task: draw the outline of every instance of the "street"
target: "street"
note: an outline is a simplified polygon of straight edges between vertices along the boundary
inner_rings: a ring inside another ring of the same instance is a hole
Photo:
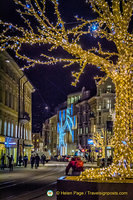
[[[60,177],[65,175],[65,168],[68,163],[69,162],[61,162],[51,161],[43,166],[41,163],[38,169],[31,169],[30,165],[28,165],[27,168],[22,167],[24,166],[14,168],[13,172],[9,172],[9,170],[7,167],[4,171],[0,170],[0,200],[34,200],[47,200],[51,199],[52,200],[56,200],[56,187],[57,179]],[[88,163],[83,165],[85,168],[92,167],[96,167],[96,163],[90,164]],[[48,189],[53,191],[53,196],[48,198],[47,193]]]
[[[5,168],[4,172],[0,170],[0,199],[3,200],[7,199],[12,200],[29,200],[33,199],[44,200],[49,199],[49,197],[47,197],[47,191],[50,190],[54,191],[54,194],[53,199],[56,199],[55,195],[56,189],[56,182],[59,177],[64,176],[65,165],[68,163],[50,162],[44,166],[40,165],[38,169],[31,169],[29,164],[27,168],[22,167],[24,166],[19,167],[15,167],[13,172],[9,172],[9,170]]]

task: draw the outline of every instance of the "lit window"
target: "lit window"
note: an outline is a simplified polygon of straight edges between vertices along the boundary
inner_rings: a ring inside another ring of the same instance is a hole
[[[107,99],[106,104],[106,108],[109,109],[111,108],[111,100],[109,99]]]
[[[17,126],[16,124],[15,131],[15,136],[17,139]]]
[[[88,133],[88,127],[86,127],[86,133]]]
[[[28,141],[28,131],[26,129],[26,138]]]
[[[19,125],[18,137],[19,139],[20,137],[20,130],[21,130]]]
[[[7,127],[7,122],[5,120],[4,125],[4,134],[6,137]]]
[[[8,124],[8,135],[10,138],[10,121]]]
[[[111,85],[107,85],[107,92],[111,92],[111,88],[112,86]]]
[[[26,139],[25,131],[25,127],[24,130],[24,139]]]
[[[14,126],[12,122],[11,129],[11,137],[13,137],[14,127]]]

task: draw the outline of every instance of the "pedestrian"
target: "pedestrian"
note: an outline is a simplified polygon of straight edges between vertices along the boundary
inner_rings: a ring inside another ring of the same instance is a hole
[[[28,158],[26,154],[23,159],[25,169],[27,166]]]
[[[21,166],[22,160],[22,156],[20,154],[19,159],[19,166]]]
[[[108,159],[109,166],[110,165],[111,165],[113,161],[113,159],[111,155],[110,155]]]
[[[39,166],[40,156],[39,158],[38,154],[36,154],[35,159],[35,168],[37,169]]]
[[[99,168],[100,164],[100,157],[101,156],[97,155],[97,165]]]
[[[74,159],[73,157],[66,168],[66,174],[67,176],[70,169],[71,167],[72,169],[72,174],[73,176],[77,176],[80,175],[80,174],[83,170],[83,161],[79,158],[81,157],[75,157]]]
[[[31,160],[30,158],[31,164],[31,168],[33,169],[35,161],[35,156],[33,155],[31,155]]]
[[[101,161],[101,167],[104,167],[105,165],[105,158],[102,158]]]
[[[9,170],[12,171],[13,171],[13,164],[14,158],[13,160],[13,155],[9,156],[7,156],[8,158],[9,166]]]
[[[46,156],[43,154],[41,157],[41,161],[44,167],[44,165],[46,160]]]
[[[3,156],[1,158],[1,169],[4,170],[5,166],[5,154],[3,154]]]

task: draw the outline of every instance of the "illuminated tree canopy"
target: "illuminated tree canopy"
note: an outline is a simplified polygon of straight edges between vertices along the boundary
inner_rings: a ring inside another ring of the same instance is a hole
[[[85,3],[91,4],[93,11],[98,14],[97,18],[93,20],[86,20],[77,16],[75,17],[78,23],[75,27],[68,29],[60,14],[58,0],[48,0],[53,3],[56,22],[52,23],[47,16],[45,4],[47,0],[27,0],[23,1],[19,0],[14,0],[16,4],[18,4],[19,9],[17,11],[23,19],[27,28],[0,21],[1,26],[3,26],[3,30],[0,36],[0,50],[11,49],[15,51],[17,57],[21,59],[27,60],[28,64],[23,68],[28,68],[33,66],[36,64],[54,64],[58,62],[65,62],[65,67],[73,65],[74,63],[78,63],[80,67],[78,72],[72,72],[72,76],[76,79],[71,85],[77,86],[76,85],[87,64],[90,64],[98,67],[107,74],[105,78],[110,77],[115,85],[116,90],[115,119],[114,128],[115,138],[114,136],[115,146],[113,164],[109,167],[101,172],[98,169],[83,173],[80,179],[92,178],[103,178],[105,179],[111,177],[128,178],[133,176],[133,173],[129,166],[133,161],[133,35],[129,30],[129,26],[131,22],[133,7],[133,0],[113,0],[109,1],[103,0],[89,0]],[[21,54],[21,49],[23,44],[27,44],[31,45],[38,44],[51,44],[49,51],[57,49],[60,47],[65,51],[72,55],[72,59],[58,58],[48,55],[44,52],[41,53],[41,57],[37,60]],[[98,41],[98,48],[95,47],[87,50],[84,50],[79,43],[82,36],[87,34],[90,34],[96,38],[105,38],[115,44],[117,51],[115,52],[103,51],[102,46]],[[113,62],[112,57],[117,56],[116,62]],[[36,27],[32,27],[34,19],[35,21]],[[10,33],[13,28],[14,34]],[[121,142],[125,140],[125,143]]]

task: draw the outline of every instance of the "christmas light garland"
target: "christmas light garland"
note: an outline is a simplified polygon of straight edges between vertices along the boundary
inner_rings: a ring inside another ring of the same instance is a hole
[[[110,7],[106,0],[90,0],[86,2],[91,4],[93,11],[98,13],[99,16],[93,20],[86,20],[77,16],[75,18],[80,24],[70,29],[66,28],[65,22],[62,19],[59,11],[58,4],[59,4],[57,0],[50,0],[53,4],[55,10],[55,14],[57,19],[56,23],[52,24],[46,14],[46,10],[45,6],[46,0],[25,0],[25,2],[20,0],[14,0],[17,5],[21,8],[16,11],[18,11],[26,24],[27,28],[20,27],[11,23],[0,21],[0,25],[3,26],[3,30],[0,36],[0,50],[12,49],[16,52],[16,56],[21,59],[28,61],[28,65],[22,69],[33,67],[36,64],[54,64],[58,62],[63,62],[67,63],[65,67],[70,66],[76,62],[81,66],[79,72],[72,72],[72,76],[76,79],[71,85],[77,86],[76,85],[87,64],[95,65],[105,72],[107,76],[111,78],[116,88],[116,98],[115,111],[116,113],[114,125],[114,136],[115,146],[113,164],[107,168],[86,170],[78,179],[82,180],[87,179],[100,179],[104,180],[110,178],[117,178],[121,179],[133,177],[133,173],[129,165],[133,162],[133,35],[128,32],[129,24],[132,16],[133,8],[133,0],[112,0]],[[60,47],[73,56],[73,59],[56,58],[52,56],[49,56],[44,53],[40,55],[44,60],[30,58],[25,55],[21,55],[20,51],[23,44],[27,44],[32,45],[37,44],[41,45],[50,44],[50,51],[51,51]],[[117,50],[116,52],[103,51],[100,43],[98,43],[99,48],[95,48],[84,50],[82,48],[78,43],[81,37],[86,34],[90,34],[95,37],[104,38],[115,43]],[[36,22],[36,30],[32,29],[31,16]],[[112,60],[112,56],[117,56],[117,61],[115,65]],[[88,30],[84,31],[84,26],[88,26]],[[69,36],[73,37],[72,41],[69,41]],[[10,34],[14,30],[14,36]],[[125,140],[125,143],[121,142]]]

